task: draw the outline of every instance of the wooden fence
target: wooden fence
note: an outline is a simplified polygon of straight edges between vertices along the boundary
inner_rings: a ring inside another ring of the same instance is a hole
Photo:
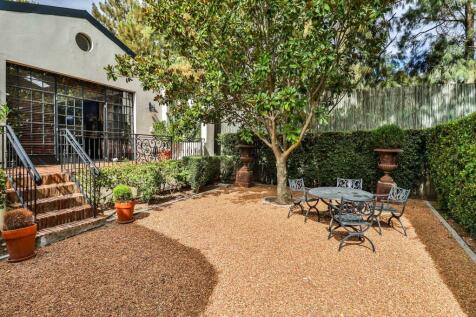
[[[373,129],[387,123],[394,123],[403,128],[412,129],[428,128],[440,123],[464,116],[476,111],[476,84],[445,84],[443,85],[423,85],[419,86],[356,90],[344,97],[331,113],[328,123],[320,127],[319,131],[348,131]]]
[[[344,131],[367,130],[373,129],[387,123],[394,123],[405,129],[417,129],[428,128],[447,121],[464,116],[476,111],[476,84],[445,84],[443,85],[424,85],[407,87],[379,88],[360,90],[355,90],[343,98],[331,113],[327,124],[319,127],[318,131]],[[239,130],[239,126],[222,123],[220,133],[233,133]]]

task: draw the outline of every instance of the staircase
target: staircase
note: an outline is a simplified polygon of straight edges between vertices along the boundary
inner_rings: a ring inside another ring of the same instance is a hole
[[[62,239],[66,238],[102,225],[106,222],[103,216],[94,217],[94,209],[88,202],[77,186],[70,178],[68,174],[61,172],[60,166],[49,166],[46,168],[39,166],[37,169],[41,176],[42,184],[36,187],[36,222],[38,226],[37,241],[37,245],[43,246]],[[7,209],[22,207],[17,194],[7,182]]]
[[[38,226],[37,245],[42,246],[66,238],[102,225],[106,222],[103,216],[96,217],[95,209],[96,203],[92,198],[97,198],[93,195],[95,187],[95,178],[98,173],[97,169],[77,143],[75,139],[67,140],[73,143],[74,149],[67,148],[67,155],[62,156],[62,165],[35,166],[25,152],[10,126],[2,126],[6,144],[6,155],[2,156],[2,163],[8,176],[6,197],[8,209],[24,207],[30,209],[34,212],[36,222]],[[81,175],[87,181],[85,191],[79,188],[79,182],[75,182],[71,175]],[[0,256],[5,254],[4,243],[0,240]],[[79,154],[87,160],[87,164],[79,165]],[[88,202],[94,201],[94,206]]]

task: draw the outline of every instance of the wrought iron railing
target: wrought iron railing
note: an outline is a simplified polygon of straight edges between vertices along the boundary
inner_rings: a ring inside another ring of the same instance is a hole
[[[151,162],[169,159],[180,159],[185,156],[198,155],[203,155],[203,139],[192,139],[179,142],[174,142],[170,136],[161,136],[141,134],[132,134],[119,132],[89,131],[84,130],[82,131],[70,131],[84,151],[97,166],[100,167],[118,162],[128,161],[138,163]],[[63,146],[61,137],[58,144],[60,148]]]
[[[0,128],[3,136],[2,141],[2,164],[11,187],[17,195],[21,205],[25,208],[30,209],[33,213],[36,221],[37,203],[37,186],[41,185],[42,179],[35,166],[31,161],[10,125],[4,125]]]
[[[94,162],[86,152],[73,134],[67,129],[61,129],[59,136],[60,140],[59,155],[59,159],[62,171],[66,171],[74,181],[93,209],[94,216],[96,218],[100,191],[97,181],[100,172]]]

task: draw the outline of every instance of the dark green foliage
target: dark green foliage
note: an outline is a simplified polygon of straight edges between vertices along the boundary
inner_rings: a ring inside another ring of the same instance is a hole
[[[238,169],[240,165],[240,161],[238,157],[230,155],[222,155],[218,158],[220,158],[220,180],[222,183],[229,184],[234,182],[235,178],[235,173],[237,169]]]
[[[4,230],[14,230],[31,226],[34,223],[33,218],[33,214],[30,210],[22,208],[11,210],[7,212],[4,217]]]
[[[377,148],[393,149],[397,148],[401,148],[403,144],[405,136],[405,132],[396,124],[386,124],[372,131],[373,137],[375,144],[373,145]]]
[[[468,117],[442,125],[436,127],[430,130],[428,141],[428,151],[429,169],[431,180],[437,192],[441,209],[447,210],[448,215],[460,224],[474,236],[476,236],[476,112]]]
[[[218,141],[220,145],[221,149],[221,155],[224,155],[239,156],[239,151],[237,147],[237,146],[240,142],[239,134],[237,133],[225,133],[223,134],[219,134],[218,137]]]
[[[161,172],[163,163],[157,163],[137,164],[130,163],[126,164],[121,164],[101,169],[101,173],[99,178],[98,183],[101,188],[110,189],[110,190],[120,183],[137,189],[138,198],[143,201],[149,201],[153,195],[159,192],[164,183],[163,175]]]
[[[119,202],[123,203],[124,202],[128,202],[132,200],[132,192],[130,187],[126,185],[122,184],[118,184],[120,185],[115,186],[113,190],[113,197],[115,202]]]
[[[220,176],[220,158],[216,156],[213,157],[209,156],[205,157],[199,156],[192,156],[183,158],[183,163],[188,175],[187,180],[191,187],[194,192],[198,192],[200,188],[207,184],[211,183],[218,180]]]
[[[374,150],[375,141],[372,132],[364,131],[357,131],[348,133],[334,132],[308,135],[298,149],[290,157],[288,163],[288,178],[298,178],[303,177],[307,186],[331,186],[335,185],[337,177],[352,178],[363,178],[364,189],[375,192],[376,184],[382,173],[378,168],[378,157]],[[398,158],[400,167],[392,174],[395,180],[401,187],[410,188],[415,192],[424,176],[425,155],[420,154],[425,152],[426,131],[409,130],[404,132],[402,147],[404,151]],[[263,183],[276,184],[275,163],[274,156],[270,149],[257,142],[255,161],[251,165],[258,181]],[[222,153],[231,150],[222,146]],[[227,139],[232,139],[232,136],[227,136]]]

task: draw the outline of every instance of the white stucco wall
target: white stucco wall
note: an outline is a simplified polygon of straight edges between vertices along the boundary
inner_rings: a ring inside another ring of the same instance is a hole
[[[24,13],[5,11],[0,11],[0,102],[5,102],[6,80],[6,65],[7,61],[92,82],[133,92],[135,93],[134,121],[134,128],[136,133],[150,134],[153,122],[153,118],[160,119],[162,115],[158,104],[153,101],[154,93],[143,91],[140,84],[137,80],[127,83],[122,79],[115,81],[108,81],[104,67],[110,64],[114,64],[114,58],[116,54],[124,54],[123,50],[85,19],[29,13]],[[84,52],[76,44],[75,37],[78,32],[87,34],[92,39],[93,49],[89,52]],[[154,104],[157,112],[149,112],[149,101]]]

